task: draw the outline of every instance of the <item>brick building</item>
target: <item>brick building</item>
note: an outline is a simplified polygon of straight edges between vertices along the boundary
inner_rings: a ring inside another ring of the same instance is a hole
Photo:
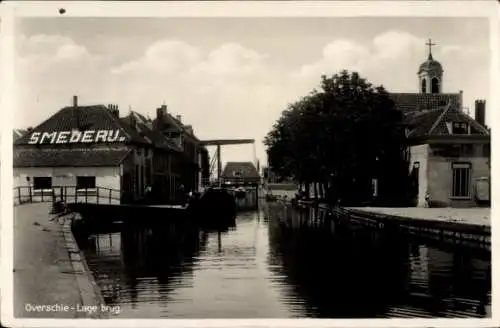
[[[169,139],[173,140],[176,145],[181,151],[183,155],[179,163],[180,177],[179,182],[183,185],[185,190],[193,191],[197,191],[203,179],[202,176],[203,171],[207,171],[206,167],[208,164],[208,151],[202,146],[200,141],[195,135],[192,126],[184,124],[180,115],[173,115],[168,113],[166,104],[158,108],[156,117],[152,122],[153,129],[159,132]],[[209,174],[205,172],[204,175]]]
[[[116,203],[119,202],[125,192],[131,201],[144,197],[146,186],[152,186],[158,202],[165,203],[179,200],[178,188],[184,179],[194,180],[199,173],[199,168],[189,177],[184,176],[185,153],[182,146],[155,128],[155,121],[132,111],[125,117],[120,117],[118,107],[114,105],[79,106],[75,96],[73,106],[63,108],[44,122],[29,131],[14,142],[14,187],[32,187],[20,189],[24,192],[31,192],[30,197],[37,197],[59,187],[66,187],[74,192],[76,198],[83,192],[97,198],[99,190],[110,190]]]
[[[426,195],[431,206],[469,207],[489,202],[490,156],[490,132],[485,123],[485,102],[480,100],[476,101],[475,119],[471,118],[463,109],[462,101],[463,93],[441,93],[442,88],[443,72],[441,64],[434,59],[430,50],[428,58],[419,68],[418,73],[419,93],[390,93],[397,109],[403,111],[407,128],[407,134],[411,146],[409,152],[410,171],[414,179],[416,205],[421,206],[426,205]]]

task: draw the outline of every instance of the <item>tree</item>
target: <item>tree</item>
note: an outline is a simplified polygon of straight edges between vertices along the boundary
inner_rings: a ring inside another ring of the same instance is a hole
[[[313,185],[316,194],[322,194],[328,186],[333,186],[338,197],[349,203],[358,203],[372,198],[372,179],[377,178],[379,182],[379,200],[394,202],[402,202],[401,195],[406,187],[408,166],[406,159],[406,140],[402,114],[396,110],[388,94],[382,86],[375,87],[356,72],[350,73],[344,70],[330,77],[321,76],[320,90],[314,90],[308,95],[289,105],[265,138],[265,142],[270,167],[276,173],[282,176],[289,176],[306,186]]]

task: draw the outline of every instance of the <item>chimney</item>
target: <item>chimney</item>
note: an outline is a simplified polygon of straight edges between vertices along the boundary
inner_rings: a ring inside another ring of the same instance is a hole
[[[193,135],[194,133],[194,131],[192,125],[188,125],[184,126],[185,129],[188,133]]]
[[[78,98],[75,94],[73,97],[73,111],[75,128],[78,130],[81,130],[80,114],[80,110],[78,106]]]
[[[459,97],[458,102],[459,100],[458,107],[458,112],[463,111],[463,90],[460,90],[459,93]]]
[[[176,115],[176,119],[180,122],[182,123],[182,116],[180,115]]]
[[[166,116],[167,112],[167,106],[165,105],[160,106],[162,107],[157,108],[157,119],[160,119]]]
[[[136,118],[133,112],[130,112],[129,117],[130,121],[130,125],[134,128],[136,128],[137,122]]]
[[[485,100],[476,100],[475,103],[475,120],[480,124],[483,126],[487,126],[485,124]]]
[[[119,112],[118,105],[110,104],[108,104],[108,109],[113,116],[117,118],[119,118]]]

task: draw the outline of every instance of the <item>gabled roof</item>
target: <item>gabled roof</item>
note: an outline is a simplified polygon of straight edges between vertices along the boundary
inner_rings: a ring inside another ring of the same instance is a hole
[[[149,144],[149,142],[142,137],[132,128],[128,125],[121,122],[119,118],[106,107],[102,105],[90,106],[67,107],[63,108],[36,127],[29,133],[18,139],[14,145],[24,145],[29,144],[30,136],[34,133],[70,131],[77,130],[83,131],[86,130],[119,130],[125,139],[124,143]]]
[[[182,149],[171,139],[164,135],[159,131],[153,128],[153,121],[134,111],[131,111],[127,117],[121,118],[121,121],[135,130],[139,135],[152,143],[156,147],[167,150],[172,150],[182,152]]]
[[[452,104],[450,102],[447,106],[431,110],[427,110],[419,112],[410,112],[405,115],[405,122],[409,130],[408,136],[410,139],[415,138],[425,138],[435,136],[451,135],[446,125],[447,122],[462,122],[469,123],[471,127],[471,131],[470,135],[475,136],[489,136],[490,134],[488,130],[462,111],[453,110]]]
[[[414,93],[390,93],[389,96],[395,104],[395,109],[401,110],[403,113],[407,113],[417,111],[430,110],[442,107],[450,104],[453,109],[459,110],[460,108],[462,93],[450,93],[444,94],[440,93],[436,94]]]
[[[69,148],[45,148],[41,149],[35,148],[27,148],[23,149],[15,149],[13,156],[13,166],[18,168],[23,167],[112,167],[120,165],[130,152],[128,149],[90,148],[81,149]]]
[[[230,179],[233,178],[247,178],[254,179],[261,178],[255,166],[252,162],[227,162],[227,163],[222,173],[222,178]]]
[[[184,132],[197,141],[200,140],[194,135],[193,129],[191,125],[186,125],[184,124],[170,113],[165,113],[167,114],[162,117],[161,121],[157,118],[152,121],[153,126],[159,127],[162,131],[169,132]]]
[[[162,116],[161,119],[157,118],[152,121],[154,125],[159,127],[160,129],[164,131],[181,132],[183,131],[183,126],[181,122],[168,113],[165,114],[167,115]]]
[[[14,142],[19,139],[27,133],[29,131],[22,129],[14,129],[13,132],[13,140]]]

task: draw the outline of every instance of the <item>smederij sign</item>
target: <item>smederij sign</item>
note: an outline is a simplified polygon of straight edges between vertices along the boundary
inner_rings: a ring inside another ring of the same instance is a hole
[[[33,132],[28,141],[29,144],[40,144],[44,143],[53,144],[86,143],[101,143],[124,142],[127,138],[121,134],[120,130],[91,130],[81,131],[76,130],[72,131],[39,132]]]

